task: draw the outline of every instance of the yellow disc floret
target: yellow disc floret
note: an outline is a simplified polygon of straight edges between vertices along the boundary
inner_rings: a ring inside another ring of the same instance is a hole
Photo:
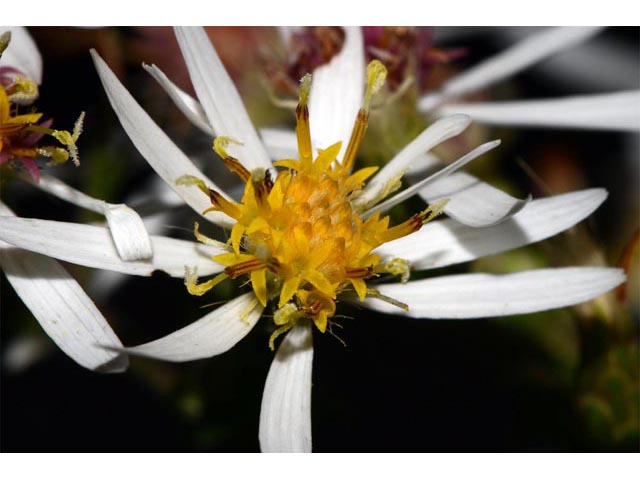
[[[301,83],[299,104],[296,111],[299,158],[278,161],[273,165],[284,168],[274,177],[270,171],[258,170],[248,173],[238,161],[227,154],[225,148],[231,140],[223,137],[216,139],[214,148],[227,166],[246,182],[244,194],[240,202],[228,200],[195,177],[180,177],[179,184],[195,184],[210,197],[213,210],[224,212],[236,221],[231,231],[228,252],[212,258],[226,267],[223,273],[206,283],[197,284],[195,275],[191,271],[185,280],[190,293],[200,295],[224,279],[248,276],[257,299],[264,307],[272,300],[277,308],[273,319],[277,327],[270,343],[272,348],[275,337],[293,327],[300,318],[310,318],[323,333],[336,310],[336,301],[341,296],[356,296],[361,300],[376,292],[367,287],[367,280],[383,272],[408,275],[408,265],[396,259],[386,268],[374,250],[382,244],[418,230],[429,215],[436,213],[429,209],[394,227],[389,227],[389,217],[376,213],[364,220],[352,206],[352,202],[377,167],[364,168],[351,173],[354,156],[366,128],[371,92],[379,89],[384,79],[384,67],[378,61],[369,68],[369,82],[364,106],[358,115],[352,136],[342,162],[337,159],[342,146],[341,141],[312,155],[307,104],[311,76],[305,76]],[[196,228],[198,239],[202,236]]]

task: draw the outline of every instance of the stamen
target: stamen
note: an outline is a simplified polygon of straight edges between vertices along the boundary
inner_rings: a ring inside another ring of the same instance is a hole
[[[311,86],[311,75],[307,74],[300,80],[299,97],[299,102],[296,108],[296,118],[297,122],[296,129],[296,133],[300,158],[303,168],[307,167],[311,164],[312,158],[312,148],[310,130],[308,104],[308,99]]]
[[[231,156],[227,153],[226,149],[230,143],[238,145],[243,145],[242,143],[227,137],[222,136],[217,138],[214,140],[213,147],[214,151],[220,156],[223,162],[228,169],[240,177],[242,181],[246,183],[249,179],[251,175],[249,171],[243,166],[239,160]]]
[[[251,174],[251,182],[253,187],[255,199],[259,207],[265,209],[269,208],[268,199],[268,195],[273,185],[270,175],[263,169],[255,169]]]
[[[370,104],[373,97],[381,89],[385,82],[387,74],[387,68],[378,60],[372,60],[367,67],[367,84],[364,101],[363,109],[368,113],[370,108]]]
[[[367,278],[371,276],[373,272],[373,267],[369,266],[368,267],[364,267],[346,268],[345,271],[347,278],[354,279],[363,279]]]
[[[367,296],[378,299],[384,301],[405,311],[409,311],[409,306],[406,304],[397,300],[387,296],[381,293],[375,289],[367,289]]]
[[[234,279],[244,274],[246,274],[259,269],[265,268],[265,263],[255,258],[253,259],[238,263],[234,265],[226,267],[224,271],[229,278]]]
[[[367,127],[368,122],[370,105],[372,97],[377,93],[384,84],[386,77],[387,71],[383,64],[378,60],[374,60],[367,66],[367,84],[363,106],[358,112],[349,142],[344,157],[342,164],[345,171],[350,171],[354,164],[356,155],[359,149]]]
[[[199,228],[199,223],[194,221],[194,235],[198,241],[206,245],[207,245],[224,249],[227,248],[225,244],[221,242],[204,235],[200,233]]]
[[[7,90],[7,97],[12,103],[20,105],[28,105],[34,102],[38,98],[39,94],[38,85],[33,81],[20,75],[16,75],[12,77],[12,85]]]
[[[283,334],[290,330],[294,327],[296,323],[294,321],[283,326],[278,328],[274,331],[270,337],[269,342],[269,347],[271,351],[275,351],[275,345],[274,343],[277,338]]]
[[[410,274],[410,267],[409,263],[406,259],[398,258],[393,258],[385,264],[378,267],[374,270],[379,273],[389,273],[396,276],[400,276],[401,283],[405,283],[409,280]]]
[[[202,284],[198,284],[197,272],[197,268],[191,269],[185,266],[185,284],[189,293],[195,296],[201,296],[229,277],[225,273],[221,273],[212,279]]]

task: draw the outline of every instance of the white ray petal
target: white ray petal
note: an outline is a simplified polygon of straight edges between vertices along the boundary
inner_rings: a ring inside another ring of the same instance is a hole
[[[412,163],[427,151],[448,139],[458,135],[467,128],[472,120],[465,115],[454,115],[439,119],[421,133],[382,168],[373,178],[362,191],[362,195],[356,200],[359,205],[368,205],[373,202],[389,183],[401,177],[409,168]]]
[[[438,110],[436,114],[449,115],[455,113],[468,114],[475,122],[509,126],[532,126],[546,128],[580,128],[587,129],[640,131],[640,90],[602,94],[577,96],[552,99],[503,102],[493,102],[470,104],[449,104]]]
[[[143,68],[152,76],[167,93],[181,112],[197,127],[209,136],[214,137],[215,134],[202,107],[199,102],[172,82],[161,69],[154,64],[151,65],[143,64]]]
[[[260,416],[259,439],[262,452],[311,452],[312,446],[311,417],[311,401],[313,346],[312,328],[309,322],[295,326],[288,334],[278,349],[269,371],[263,394]]]
[[[243,143],[243,146],[229,145],[228,151],[250,170],[257,168],[271,168],[271,163],[245,108],[241,98],[236,88],[219,58],[204,29],[200,27],[175,27],[175,34],[188,69],[192,83],[202,106],[213,129],[218,136],[227,136]]]
[[[104,351],[98,344],[122,345],[106,320],[82,288],[66,271],[60,264],[51,258],[18,249],[0,240],[0,263],[8,281],[51,339],[70,357],[85,368],[106,372],[116,372],[125,370],[128,365],[127,355]],[[0,214],[10,217],[14,213],[0,201]]]
[[[611,290],[625,281],[626,277],[621,269],[586,267],[571,267],[534,270],[504,275],[480,274],[463,274],[415,281],[404,284],[382,285],[377,289],[382,293],[410,306],[407,312],[379,300],[365,300],[366,306],[375,310],[418,318],[443,318],[458,319],[491,317],[529,313],[553,309],[577,304],[590,300]]]
[[[451,219],[431,222],[423,226],[419,231],[381,246],[376,252],[384,256],[404,258],[410,262],[412,269],[419,270],[436,268],[464,262],[489,255],[510,250],[546,239],[573,226],[587,217],[601,205],[608,195],[605,189],[589,189],[531,201],[518,213],[508,220],[497,225],[484,228],[469,227]]]
[[[530,197],[524,200],[516,198],[465,172],[457,172],[420,190],[419,194],[428,204],[442,198],[448,198],[449,200],[444,209],[445,214],[463,224],[477,228],[495,225],[508,219],[523,209],[530,200]]]
[[[444,180],[454,172],[462,168],[475,159],[500,145],[501,140],[496,140],[484,144],[477,147],[454,162],[441,169],[435,173],[412,185],[396,195],[377,205],[369,211],[364,213],[363,216],[367,216],[375,211],[384,212],[397,205],[416,194],[421,190],[432,184],[439,183]]]
[[[190,175],[203,179],[208,186],[225,195],[223,191],[213,182],[202,174],[187,156],[177,147],[140,106],[117,78],[108,66],[93,49],[91,53],[98,73],[111,104],[125,131],[138,150],[160,177],[190,206],[200,214],[211,205],[209,199],[195,186],[176,185],[177,179],[184,175]],[[223,227],[230,227],[236,222],[222,212],[209,212],[205,218]]]
[[[20,71],[26,76],[38,84],[42,83],[42,58],[36,43],[28,32],[26,28],[22,27],[4,27],[0,26],[0,34],[11,30],[11,40],[9,46],[2,55],[0,62],[0,67],[10,66]]]
[[[0,239],[17,247],[72,263],[89,267],[148,277],[156,270],[163,271],[172,276],[180,278],[184,277],[184,266],[197,267],[200,277],[222,271],[223,267],[212,260],[211,256],[227,252],[223,244],[218,248],[184,240],[180,240],[159,236],[150,236],[154,251],[153,257],[147,260],[125,261],[120,257],[113,243],[108,229],[104,227],[89,225],[14,217],[0,216]]]
[[[511,47],[471,68],[446,83],[440,91],[425,96],[418,102],[418,108],[425,112],[430,110],[447,100],[482,89],[494,83],[507,78],[546,58],[587,40],[602,30],[603,27],[555,27],[546,29],[542,32],[534,34]]]
[[[271,158],[277,160],[289,158],[298,158],[298,153],[297,140],[295,132],[291,130],[276,128],[265,128],[260,130],[260,134],[264,144]]]
[[[326,148],[338,141],[342,141],[342,149],[337,158],[341,159],[348,143],[355,120],[363,101],[365,81],[365,58],[362,34],[360,27],[344,27],[345,40],[342,50],[327,64],[314,69],[309,102],[310,125],[313,148]]]
[[[248,334],[261,316],[263,308],[252,293],[247,293],[230,301],[221,307],[212,311],[195,322],[166,336],[151,342],[137,346],[124,349],[126,353],[154,358],[161,360],[176,362],[182,362],[206,358],[221,354],[229,350]]]
[[[43,173],[37,183],[26,176],[22,177],[38,188],[73,204],[100,214],[106,217],[112,237],[120,257],[125,261],[132,261],[148,259],[153,255],[152,244],[145,226],[139,214],[125,204],[112,204],[89,196],[67,185],[58,179]]]

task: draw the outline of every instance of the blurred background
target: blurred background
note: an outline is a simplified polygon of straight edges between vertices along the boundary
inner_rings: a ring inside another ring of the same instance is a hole
[[[477,271],[504,272],[563,265],[620,266],[628,270],[630,282],[615,292],[577,307],[517,317],[461,321],[434,321],[400,318],[341,305],[341,341],[329,335],[315,335],[312,405],[314,451],[637,451],[639,447],[639,221],[640,145],[638,133],[589,131],[573,129],[501,128],[474,125],[467,133],[441,147],[438,153],[448,161],[486,140],[501,138],[503,146],[470,167],[471,172],[516,196],[542,196],[591,187],[606,187],[611,196],[595,214],[572,230],[535,245],[435,272],[439,274]],[[1,449],[5,451],[258,451],[258,423],[262,391],[273,353],[267,348],[272,325],[263,320],[233,349],[220,357],[177,365],[134,357],[126,374],[102,375],[82,369],[56,348],[2,276],[0,337],[1,359]],[[194,94],[172,30],[164,27],[78,29],[38,27],[30,30],[44,58],[44,76],[37,107],[60,128],[70,129],[81,111],[86,111],[85,130],[79,142],[81,167],[66,164],[46,170],[94,197],[134,207],[157,232],[191,240],[195,213],[177,206],[124,133],[110,107],[87,51],[95,47],[140,103],[182,149],[207,172],[238,195],[240,191],[211,149],[211,139],[192,126],[140,64],[155,63],[181,88]],[[365,28],[370,56],[383,57],[390,71],[386,100],[375,108],[359,161],[366,164],[382,164],[431,121],[415,110],[416,99],[459,72],[538,30],[534,28],[448,28],[390,29]],[[299,76],[339,52],[343,38],[340,28],[307,29],[285,42],[276,28],[214,27],[207,31],[238,87],[255,123],[262,127],[294,125],[291,103]],[[471,98],[496,100],[545,98],[640,88],[640,29],[609,28],[599,35]],[[190,297],[180,280],[157,275],[150,278],[127,277],[64,264],[94,300],[126,346],[153,340],[195,321],[212,308],[206,305],[238,293],[224,283],[206,298]],[[10,170],[2,170],[2,198],[19,216],[78,222],[102,221],[98,216],[72,206],[14,178]],[[399,220],[419,208],[418,202],[394,213]],[[393,42],[385,53],[380,43],[384,35]]]

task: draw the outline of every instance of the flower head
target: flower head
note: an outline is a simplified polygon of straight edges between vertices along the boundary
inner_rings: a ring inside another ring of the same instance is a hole
[[[32,107],[39,95],[38,84],[19,69],[9,65],[1,65],[0,70],[0,164],[14,165],[21,164],[37,182],[39,175],[39,171],[35,160],[39,157],[50,158],[53,164],[63,163],[71,159],[75,166],[79,165],[78,149],[76,143],[82,131],[84,112],[79,116],[72,131],[51,129],[52,120],[42,121],[43,113],[37,111]],[[4,33],[0,42],[0,56],[6,50],[11,48],[11,31]],[[42,139],[46,136],[52,137],[59,145],[42,145]]]
[[[250,172],[225,150],[231,139],[217,137],[213,147],[226,164],[246,185],[241,202],[230,201],[196,177],[186,176],[177,179],[179,183],[196,185],[212,202],[211,210],[223,212],[236,221],[231,230],[230,240],[231,252],[218,255],[212,258],[226,267],[222,273],[206,283],[198,284],[194,274],[189,271],[185,281],[191,294],[202,295],[225,279],[248,276],[257,299],[264,306],[273,298],[278,308],[273,319],[279,328],[273,333],[270,343],[272,349],[275,337],[294,327],[301,318],[310,318],[321,332],[325,332],[330,318],[336,313],[336,297],[355,294],[362,301],[368,296],[376,296],[377,292],[367,287],[366,281],[386,272],[398,272],[396,259],[385,261],[374,250],[384,244],[412,233],[440,213],[443,201],[416,214],[402,224],[389,227],[390,218],[377,212],[365,219],[361,206],[355,203],[365,181],[379,169],[372,166],[352,172],[352,166],[366,127],[371,97],[383,84],[386,70],[379,61],[373,61],[368,68],[368,80],[364,104],[356,118],[354,128],[342,162],[338,162],[337,156],[342,146],[340,141],[313,155],[308,104],[311,76],[307,75],[302,79],[296,116],[299,159],[278,160],[273,165],[286,168],[273,177],[270,170],[257,169]]]

